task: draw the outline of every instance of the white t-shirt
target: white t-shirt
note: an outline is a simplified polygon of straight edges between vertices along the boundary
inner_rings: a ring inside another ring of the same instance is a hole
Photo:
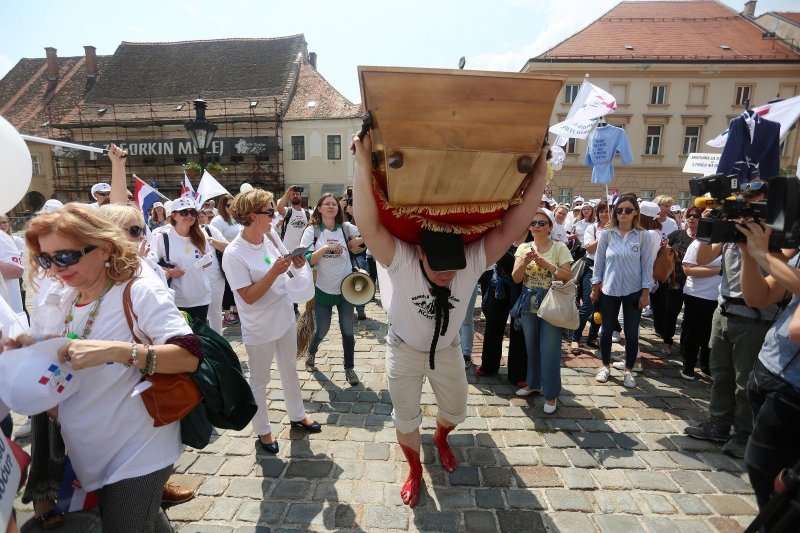
[[[714,276],[702,277],[687,276],[684,288],[684,293],[698,298],[716,301],[718,299],[722,277],[721,275],[712,275]],[[701,242],[695,240],[689,245],[683,259],[683,264],[687,263],[697,265],[697,251]],[[721,255],[709,263],[701,266],[716,268],[720,268],[722,257]]]
[[[291,206],[287,206],[285,214],[283,218],[289,217],[284,236],[283,237],[283,243],[288,251],[296,249],[300,244],[303,233],[308,221],[305,209],[295,209]],[[283,224],[283,220],[281,220],[280,228]]]
[[[344,230],[341,225],[336,225],[332,231],[323,226],[319,229],[320,233],[314,246],[314,227],[308,227],[304,230],[301,240],[301,246],[306,247],[313,251],[325,245],[335,243],[340,245],[343,250],[341,254],[331,253],[326,253],[313,267],[317,272],[316,287],[328,294],[336,295],[341,293],[341,284],[344,278],[352,272],[352,266],[348,252]],[[358,228],[347,222],[348,226],[348,234],[351,238],[358,235]]]
[[[216,256],[216,249],[208,243],[212,250],[213,261],[212,261],[210,266],[206,270],[206,272],[209,277],[210,281],[218,283],[225,281],[219,262]],[[200,227],[208,238],[211,232],[211,238],[224,242],[228,242],[222,233],[216,228],[210,225],[204,225]]]
[[[145,475],[174,464],[182,452],[179,422],[155,428],[140,396],[130,396],[141,380],[141,374],[137,369],[114,363],[77,370],[81,378],[81,389],[59,405],[59,420],[64,441],[76,473],[85,490],[90,491],[121,480]],[[171,300],[166,288],[153,276],[145,276],[135,281],[131,291],[132,306],[137,316],[137,329],[151,339],[154,344],[162,344],[172,337],[191,334],[190,328]],[[88,338],[134,342],[122,308],[123,283],[112,288],[104,298]],[[75,308],[72,324],[79,324],[80,333],[93,304]],[[65,318],[77,292],[70,289],[63,294],[60,307]],[[56,293],[65,291],[57,283],[50,286]],[[140,350],[137,357],[142,358],[145,354]]]
[[[211,220],[210,225],[218,229],[222,233],[226,240],[230,242],[238,235],[242,228],[232,217],[230,225],[221,215],[217,215]]]
[[[282,337],[290,327],[294,327],[295,321],[292,302],[287,297],[286,286],[287,274],[278,277],[267,292],[253,304],[246,303],[240,296],[238,290],[253,284],[264,277],[278,258],[288,252],[273,229],[271,236],[275,243],[265,234],[262,245],[255,247],[244,239],[241,234],[230,243],[223,256],[223,268],[236,302],[241,323],[242,339],[245,345],[257,345],[266,343]]]
[[[175,292],[175,305],[184,308],[201,306],[210,304],[211,298],[210,280],[203,265],[209,264],[217,259],[212,254],[213,249],[206,240],[206,250],[200,250],[196,248],[189,237],[183,237],[170,225],[164,232],[169,240],[169,258],[168,262],[185,271],[183,277],[171,279],[171,287]],[[166,254],[164,248],[164,238],[159,234],[151,243],[151,251],[157,263],[162,259],[166,260]]]
[[[662,224],[662,237],[665,239],[673,232],[678,230],[677,222],[673,219],[668,216]]]
[[[584,236],[586,228],[591,224],[585,220],[579,220],[574,223],[573,232],[577,235],[579,242],[584,243]]]
[[[568,243],[568,236],[566,228],[562,225],[555,222],[551,231],[550,236],[551,240],[564,243]]]
[[[582,243],[585,246],[599,239],[604,229],[598,229],[597,223],[592,224],[588,224],[584,230]],[[595,253],[590,253],[587,249],[586,258],[594,260],[595,258]]]
[[[393,262],[386,268],[392,280],[393,294],[388,315],[392,330],[413,349],[428,353],[435,328],[434,299],[430,292],[430,286],[422,271],[415,246],[395,238],[395,250]],[[484,239],[480,240],[465,246],[466,268],[458,271],[449,286],[451,293],[449,300],[453,308],[449,310],[449,324],[446,334],[440,337],[437,344],[437,350],[444,349],[452,343],[459,331],[460,322],[467,312],[467,306],[478,279],[487,268],[484,246]]]
[[[0,263],[13,265],[24,268],[22,261],[22,255],[13,238],[4,232],[0,232]],[[13,310],[17,313],[24,313],[22,302],[21,291],[18,277],[4,280],[8,296],[8,303]]]

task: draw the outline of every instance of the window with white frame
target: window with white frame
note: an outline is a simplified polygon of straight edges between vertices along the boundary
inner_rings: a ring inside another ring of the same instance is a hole
[[[650,105],[661,105],[666,104],[667,85],[653,85],[651,88],[651,94]]]
[[[341,160],[341,135],[327,135],[327,160]]]
[[[560,204],[571,203],[572,199],[572,188],[559,188],[558,191],[557,202]]]
[[[741,106],[745,105],[747,101],[751,99],[752,87],[751,85],[737,85],[735,93],[735,105],[739,105]]]
[[[662,129],[662,125],[647,125],[647,132],[645,150],[645,155],[659,155],[661,145]]]
[[[565,84],[565,92],[564,103],[568,103],[570,104],[574,102],[580,88],[580,84]]]
[[[39,156],[37,155],[31,155],[32,163],[32,175],[37,176],[41,175],[42,172],[41,167],[41,161]]]
[[[569,138],[567,143],[564,148],[565,153],[568,154],[576,154],[577,152],[577,139],[573,138]]]
[[[679,191],[678,199],[678,203],[683,210],[689,207],[691,200],[691,191]]]
[[[305,160],[305,147],[304,136],[291,136],[292,160]]]
[[[696,153],[698,150],[701,133],[701,126],[697,125],[687,126],[686,125],[685,130],[682,155],[687,155],[691,153]]]
[[[655,197],[655,190],[642,190],[639,199],[642,201],[652,201]]]

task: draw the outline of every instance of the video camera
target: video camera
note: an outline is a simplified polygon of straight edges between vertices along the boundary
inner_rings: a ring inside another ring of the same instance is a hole
[[[738,175],[715,174],[708,176],[689,179],[690,193],[697,198],[694,205],[700,208],[712,208],[712,217],[699,220],[696,239],[707,244],[744,242],[747,238],[737,229],[738,219],[751,218],[758,222],[763,220],[772,230],[769,246],[771,250],[800,247],[800,224],[798,220],[798,207],[800,203],[800,181],[795,177],[778,176],[770,179],[766,202],[749,202],[734,195],[741,190]],[[755,184],[761,182],[750,182],[744,187],[756,190]],[[702,198],[707,192],[711,198]]]

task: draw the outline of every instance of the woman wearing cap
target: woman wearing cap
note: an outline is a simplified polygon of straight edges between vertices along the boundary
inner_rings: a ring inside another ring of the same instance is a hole
[[[171,214],[169,218],[170,226],[151,241],[153,255],[163,269],[175,294],[175,304],[182,310],[197,320],[205,321],[208,315],[208,311],[211,300],[211,284],[206,270],[213,260],[211,254],[213,250],[199,224],[196,203],[187,197],[182,197],[173,201]]]
[[[553,281],[565,282],[571,280],[571,270],[572,258],[565,244],[550,238],[554,222],[551,213],[540,208],[533,218],[529,229],[534,241],[521,244],[516,251],[516,258],[512,275],[514,281],[523,283],[525,291],[520,298],[522,302],[521,318],[527,350],[528,358],[526,387],[521,388],[515,393],[519,396],[527,397],[536,392],[541,392],[545,400],[543,410],[547,415],[556,411],[557,399],[561,391],[560,363],[561,357],[561,341],[563,330],[538,317],[536,313]]]
[[[572,333],[571,351],[572,355],[581,355],[580,340],[587,321],[590,322],[590,328],[587,338],[587,345],[595,348],[599,347],[597,341],[599,325],[589,319],[594,315],[595,305],[591,298],[591,291],[592,287],[591,280],[593,273],[595,254],[600,234],[605,231],[609,220],[607,200],[603,200],[595,206],[588,203],[584,204],[581,210],[581,222],[587,222],[582,237],[582,242],[586,252],[585,258],[586,264],[583,277],[578,281],[581,292],[579,314],[579,325]],[[585,213],[591,213],[588,218]]]
[[[321,425],[308,417],[304,409],[296,367],[297,338],[295,317],[292,304],[287,295],[287,270],[292,266],[295,274],[305,266],[305,258],[301,256],[292,258],[272,228],[275,215],[275,202],[271,193],[258,189],[251,189],[237,195],[232,204],[231,209],[237,222],[244,227],[228,246],[223,257],[223,268],[230,284],[239,310],[242,327],[242,338],[248,357],[250,386],[259,408],[252,422],[262,448],[273,455],[279,452],[279,445],[272,432],[266,402],[266,388],[270,379],[272,360],[276,356],[287,414],[292,426],[314,433],[321,432]]]
[[[148,222],[148,226],[151,231],[166,224],[167,220],[166,212],[163,203],[159,202],[155,202],[152,207],[150,213]]]
[[[636,196],[632,194],[624,194],[618,200],[611,215],[609,229],[601,234],[595,257],[595,264],[592,277],[592,301],[601,308],[603,325],[600,341],[600,351],[603,364],[595,377],[598,382],[607,382],[610,375],[611,335],[621,306],[623,311],[625,338],[625,364],[622,383],[627,387],[636,387],[636,381],[631,373],[638,353],[638,331],[642,311],[649,303],[649,293],[653,283],[653,269],[657,248],[649,245],[649,241],[639,223],[639,207]]]
[[[227,241],[230,242],[238,235],[242,227],[236,220],[231,211],[233,198],[229,193],[220,197],[220,204],[218,210],[218,214],[212,218],[209,224],[219,230]],[[223,323],[231,325],[239,323],[238,314],[233,293],[226,279],[225,283],[222,306],[224,316]]]
[[[130,289],[131,305],[137,317],[136,327],[154,343],[150,346],[135,343],[124,314],[123,295],[126,285],[141,271],[136,247],[119,228],[97,211],[85,205],[68,204],[60,211],[35,217],[25,235],[29,252],[29,280],[35,280],[41,271],[61,282],[51,285],[50,305],[56,300],[62,312],[63,334],[70,340],[58,350],[60,363],[68,362],[78,378],[79,393],[68,396],[58,405],[58,418],[73,467],[85,490],[98,493],[103,531],[172,531],[168,521],[160,507],[162,491],[182,450],[179,422],[156,427],[143,402],[132,394],[144,374],[166,374],[194,372],[202,355],[200,343],[173,304],[165,287],[153,278],[143,277],[135,280]],[[22,336],[11,347],[33,343],[29,337]]]
[[[213,261],[207,271],[211,287],[211,301],[209,305],[208,319],[210,327],[222,336],[223,318],[223,304],[226,282],[221,266],[222,255],[229,243],[222,233],[215,227],[209,224],[215,215],[213,207],[201,207],[198,213],[198,218],[202,231],[206,234],[208,242],[215,250]]]
[[[309,248],[309,262],[317,272],[314,309],[315,329],[306,364],[306,370],[313,370],[316,354],[330,327],[333,306],[337,311],[344,355],[345,378],[351,386],[358,384],[359,380],[354,368],[354,341],[353,327],[354,305],[343,298],[341,291],[341,284],[345,277],[353,271],[348,249],[349,239],[358,235],[358,229],[345,221],[341,206],[332,193],[322,194],[301,239],[301,246]]]

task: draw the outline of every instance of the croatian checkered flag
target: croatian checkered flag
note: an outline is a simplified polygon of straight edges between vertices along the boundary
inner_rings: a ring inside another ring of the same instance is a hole
[[[74,471],[68,456],[65,459],[65,466],[58,498],[56,508],[59,512],[63,513],[79,511],[93,508],[98,506],[98,499],[94,492],[88,492],[84,490]]]

